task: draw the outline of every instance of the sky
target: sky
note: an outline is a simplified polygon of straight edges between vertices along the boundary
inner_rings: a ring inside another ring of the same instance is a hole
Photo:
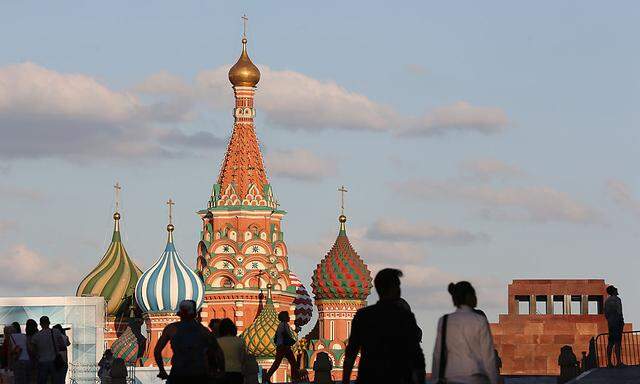
[[[242,14],[248,14],[248,52],[263,74],[256,93],[257,131],[275,194],[286,212],[284,227],[291,268],[309,288],[312,270],[331,247],[338,230],[339,185],[347,185],[346,210],[350,240],[373,272],[389,265],[404,270],[403,290],[424,331],[424,347],[430,355],[438,316],[453,309],[445,289],[449,282],[467,279],[479,290],[479,304],[493,322],[507,310],[507,285],[515,278],[600,278],[619,287],[627,321],[640,323],[640,306],[632,299],[638,290],[640,203],[638,108],[640,55],[637,48],[640,8],[636,2],[620,2],[613,6],[591,1],[518,3],[505,1],[405,2],[365,1],[308,3],[293,1],[268,2],[158,1],[151,2],[25,1],[0,4],[0,296],[72,295],[85,274],[98,263],[111,237],[115,181],[122,183],[122,235],[129,254],[144,271],[164,250],[168,198],[175,200],[176,248],[194,266],[200,223],[195,211],[204,208],[218,172],[232,127],[233,98],[226,74],[241,52]]]

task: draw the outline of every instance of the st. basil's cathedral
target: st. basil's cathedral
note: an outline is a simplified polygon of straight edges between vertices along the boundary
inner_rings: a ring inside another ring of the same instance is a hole
[[[306,289],[290,268],[282,221],[286,212],[281,209],[267,175],[255,130],[254,119],[256,112],[254,98],[261,73],[247,54],[247,40],[245,35],[242,40],[242,53],[228,74],[235,95],[234,126],[217,181],[213,186],[205,208],[197,212],[202,222],[200,241],[197,245],[196,269],[192,270],[183,260],[173,238],[174,226],[171,219],[172,200],[168,202],[170,214],[164,251],[151,267],[143,272],[128,255],[122,242],[119,223],[122,218],[116,203],[112,241],[96,268],[83,279],[77,290],[77,296],[103,296],[107,303],[107,326],[106,343],[116,355],[137,366],[153,366],[153,349],[164,327],[177,319],[175,315],[179,302],[186,299],[193,299],[199,305],[202,323],[206,326],[211,319],[229,318],[234,321],[250,353],[264,370],[269,368],[275,356],[274,336],[278,325],[277,312],[288,311],[292,317],[298,341],[294,349],[302,368],[312,367],[318,353],[327,353],[333,365],[333,379],[340,379],[345,349],[355,312],[364,306],[371,289],[370,271],[349,242],[346,228],[347,216],[340,214],[338,234],[334,244],[312,273],[312,291],[318,312],[318,321],[307,335],[301,335],[302,327],[312,319],[313,303]],[[284,362],[272,379],[276,381],[288,381],[290,369]],[[168,363],[172,351],[168,346],[162,353]]]

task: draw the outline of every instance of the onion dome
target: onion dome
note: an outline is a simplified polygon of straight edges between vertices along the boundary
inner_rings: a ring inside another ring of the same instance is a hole
[[[241,55],[237,62],[229,69],[228,77],[233,86],[238,86],[255,87],[258,83],[260,79],[260,71],[253,63],[249,57],[246,50],[247,41],[246,37],[243,37],[242,42],[243,46]]]
[[[144,272],[136,285],[135,294],[136,301],[143,312],[174,312],[178,310],[179,303],[184,300],[194,300],[198,308],[202,305],[204,296],[204,285],[200,277],[183,262],[175,248],[173,238],[174,224],[167,225],[168,239],[164,252],[151,268]]]
[[[129,324],[125,330],[113,343],[110,348],[112,351],[115,358],[121,358],[128,364],[135,364],[139,356],[141,356],[144,351],[144,344],[146,340],[141,334],[138,325],[137,327]],[[136,328],[138,335],[134,331],[131,327]]]
[[[246,328],[242,334],[249,355],[255,356],[258,358],[271,358],[275,357],[276,351],[276,347],[274,342],[274,338],[279,324],[278,315],[274,306],[271,294],[271,283],[267,287],[268,291],[265,305],[251,325]]]
[[[340,225],[340,229],[336,240],[333,246],[322,261],[317,266],[312,277],[312,289],[316,300],[366,300],[371,288],[371,276],[367,266],[358,255],[352,246],[346,234],[346,216],[340,215],[339,219]]]
[[[297,329],[307,324],[311,319],[313,311],[313,303],[311,298],[303,284],[294,273],[290,272],[291,285],[296,288],[296,297],[293,303],[295,306],[295,312],[294,310],[295,319],[294,323]]]
[[[121,238],[119,222],[121,215],[116,211],[113,216],[114,222],[114,228],[111,243],[98,265],[83,279],[78,288],[76,294],[78,296],[100,296],[105,298],[107,307],[107,315],[114,316],[118,315],[125,311],[130,302],[133,297],[136,284],[142,272],[129,257],[122,243]]]

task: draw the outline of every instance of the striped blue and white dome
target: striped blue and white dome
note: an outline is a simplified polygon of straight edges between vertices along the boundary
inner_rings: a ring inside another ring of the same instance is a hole
[[[143,312],[177,312],[180,301],[190,299],[195,301],[198,308],[202,305],[204,297],[204,285],[200,277],[184,263],[176,251],[173,241],[173,225],[169,224],[167,228],[169,233],[166,248],[159,260],[150,268],[142,274],[136,285],[135,296],[138,305]]]

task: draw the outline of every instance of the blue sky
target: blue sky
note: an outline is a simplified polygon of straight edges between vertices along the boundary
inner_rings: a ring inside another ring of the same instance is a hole
[[[405,291],[425,331],[425,348],[430,351],[436,318],[450,308],[445,292],[449,280],[470,279],[480,289],[480,305],[494,319],[506,310],[506,286],[513,278],[602,278],[619,286],[629,321],[639,321],[640,309],[631,299],[640,287],[637,256],[640,218],[640,180],[637,174],[639,105],[638,5],[632,2],[616,3],[616,7],[582,1],[522,3],[506,2],[322,2],[322,6],[293,2],[262,2],[158,1],[153,3],[66,1],[51,3],[27,1],[0,4],[0,244],[1,288],[5,295],[72,294],[83,275],[99,261],[110,237],[114,181],[123,183],[123,229],[127,250],[143,270],[163,252],[167,198],[175,199],[176,244],[184,259],[193,264],[200,222],[194,211],[203,207],[217,175],[232,124],[232,97],[224,74],[239,54],[243,12],[249,16],[249,52],[263,72],[256,96],[258,134],[267,160],[269,177],[283,208],[289,211],[284,224],[292,268],[308,286],[313,268],[331,246],[337,231],[338,185],[347,184],[348,231],[357,250],[374,269],[389,265],[405,269]]]

